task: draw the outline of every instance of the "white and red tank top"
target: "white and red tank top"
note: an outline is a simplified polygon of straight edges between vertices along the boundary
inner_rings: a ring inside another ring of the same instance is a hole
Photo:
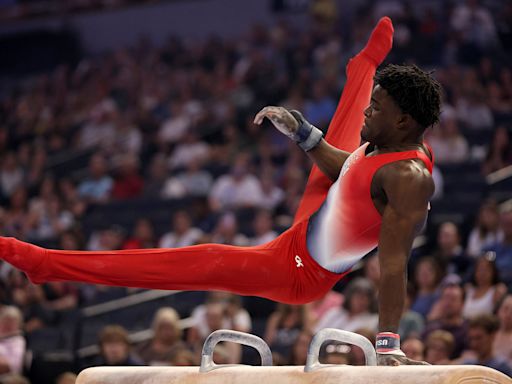
[[[382,219],[373,202],[371,194],[371,186],[374,175],[378,169],[387,164],[402,160],[421,159],[432,174],[433,161],[423,151],[417,150],[387,153],[370,156],[365,155],[369,142],[360,147],[348,157],[341,170],[338,178],[329,189],[327,197],[320,209],[310,218],[307,239],[308,250],[313,258],[323,267],[333,272],[340,273],[346,272],[367,254],[377,247]]]

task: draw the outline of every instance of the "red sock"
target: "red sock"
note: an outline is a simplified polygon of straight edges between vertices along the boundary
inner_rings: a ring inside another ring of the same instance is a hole
[[[392,23],[389,17],[384,17],[379,20],[377,25],[372,32],[367,44],[361,53],[369,57],[375,62],[377,66],[380,65],[392,48],[393,35],[394,29]]]
[[[37,274],[37,270],[45,260],[46,254],[46,250],[37,246],[17,240],[16,238],[8,237],[0,237],[0,254],[2,259],[19,269],[30,275],[34,273]]]

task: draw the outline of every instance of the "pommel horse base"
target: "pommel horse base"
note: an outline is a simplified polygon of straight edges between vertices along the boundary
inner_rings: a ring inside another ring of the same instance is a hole
[[[473,365],[427,366],[411,366],[389,367],[376,366],[376,355],[372,344],[365,337],[349,332],[331,329],[324,329],[316,334],[309,347],[306,366],[271,366],[272,362],[270,349],[263,340],[255,336],[233,331],[216,331],[207,338],[203,347],[201,367],[97,367],[83,370],[78,377],[76,384],[336,384],[340,383],[353,384],[365,384],[378,382],[404,384],[474,384],[478,383],[493,384],[512,384],[512,379],[497,371],[486,367]],[[318,358],[320,347],[325,340],[334,340],[354,344],[362,348],[366,358],[366,366],[323,365],[319,363]],[[256,348],[261,356],[262,366],[226,365],[217,365],[213,362],[212,357],[215,346],[219,341],[229,341],[236,342]]]

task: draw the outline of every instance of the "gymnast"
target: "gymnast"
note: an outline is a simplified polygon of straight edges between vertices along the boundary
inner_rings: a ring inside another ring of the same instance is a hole
[[[423,142],[424,130],[438,121],[440,110],[440,85],[427,73],[415,66],[389,65],[375,72],[392,47],[393,27],[390,18],[380,19],[364,49],[350,60],[346,68],[347,82],[325,138],[320,130],[312,125],[297,111],[288,111],[281,107],[265,107],[255,117],[255,123],[260,125],[266,117],[278,129],[301,147],[314,162],[293,226],[271,242],[256,247],[239,247],[215,244],[205,244],[181,248],[108,251],[66,251],[45,249],[11,238],[0,238],[0,257],[27,274],[31,282],[72,281],[154,289],[185,290],[222,290],[244,295],[254,295],[285,303],[302,304],[321,298],[368,253],[378,246],[381,272],[379,287],[379,332],[376,343],[379,365],[424,364],[407,358],[400,349],[400,340],[397,332],[406,293],[406,267],[414,237],[424,224],[427,216],[429,201],[434,191],[432,174],[433,154]]]

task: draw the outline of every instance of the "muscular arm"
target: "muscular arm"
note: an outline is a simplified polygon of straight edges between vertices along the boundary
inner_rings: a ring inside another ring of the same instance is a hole
[[[387,198],[387,203],[384,209],[379,240],[379,257],[381,272],[379,287],[379,331],[396,333],[403,310],[405,301],[407,280],[406,267],[414,237],[423,224],[427,214],[429,200],[434,191],[434,184],[429,172],[415,162],[408,161],[395,163],[385,167],[379,171],[380,184]]]
[[[307,153],[309,157],[330,180],[335,181],[339,176],[342,167],[347,158],[349,157],[350,153],[339,149],[331,145],[323,139],[318,145]]]

